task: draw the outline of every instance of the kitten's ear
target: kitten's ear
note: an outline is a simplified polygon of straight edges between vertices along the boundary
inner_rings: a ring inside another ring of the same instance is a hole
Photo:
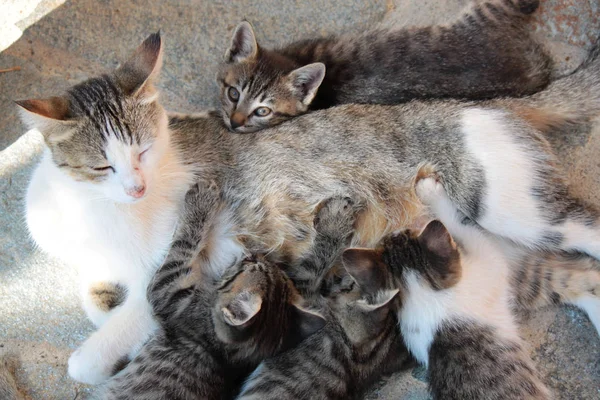
[[[316,311],[308,309],[299,304],[293,304],[294,315],[292,316],[295,327],[291,327],[291,331],[297,336],[297,343],[319,330],[325,325],[326,320],[321,314]]]
[[[130,58],[115,71],[115,75],[119,85],[127,95],[135,95],[142,94],[149,97],[155,94],[155,90],[152,85],[159,75],[162,64],[162,43],[160,31],[149,36],[135,51]]]
[[[369,293],[375,293],[383,288],[385,280],[385,267],[382,261],[382,255],[380,250],[373,249],[353,248],[345,250],[342,254],[342,262],[344,267],[348,273],[364,292]]]
[[[419,242],[428,252],[429,267],[432,269],[428,276],[433,287],[439,290],[453,286],[459,280],[461,271],[460,260],[460,255],[456,245],[450,234],[444,225],[439,220],[434,220],[429,223],[421,233],[418,238]]]
[[[313,63],[294,70],[288,74],[288,79],[293,91],[298,94],[303,104],[308,106],[312,102],[325,76],[326,68],[323,63]]]
[[[225,322],[232,326],[240,326],[248,324],[258,313],[260,311],[262,304],[262,299],[260,295],[246,291],[241,291],[230,304],[222,308],[221,310]]]
[[[399,289],[395,289],[391,290],[383,290],[378,292],[375,297],[372,301],[368,302],[364,299],[359,300],[355,303],[359,308],[366,312],[370,312],[375,311],[381,309],[386,306],[391,305],[392,300],[394,300],[399,293]]]
[[[418,238],[419,242],[430,251],[440,256],[440,257],[449,258],[456,250],[456,246],[450,234],[444,225],[438,220],[433,220],[423,229]]]
[[[225,61],[229,63],[238,63],[255,59],[258,53],[258,46],[253,29],[249,22],[243,20],[236,28],[232,37],[230,47],[225,54]]]

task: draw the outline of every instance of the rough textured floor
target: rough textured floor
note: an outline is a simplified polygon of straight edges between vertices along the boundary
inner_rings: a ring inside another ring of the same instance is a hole
[[[93,389],[75,383],[66,376],[66,362],[69,355],[92,330],[79,305],[75,273],[35,250],[29,240],[23,223],[22,204],[24,189],[42,147],[41,136],[21,125],[13,99],[50,96],[81,80],[114,67],[150,33],[161,28],[166,46],[165,66],[160,83],[164,103],[172,110],[194,111],[216,105],[215,66],[223,53],[232,28],[244,17],[253,23],[261,43],[272,45],[307,36],[323,35],[331,32],[354,31],[383,20],[387,24],[404,25],[451,21],[468,0],[377,0],[232,1],[184,0],[178,2],[97,0],[66,1],[62,0],[0,0],[0,70],[20,66],[20,71],[0,72],[0,274],[0,351],[13,350],[21,354],[22,366],[18,372],[18,381],[33,399],[79,399],[87,397]],[[522,331],[530,344],[532,353],[549,386],[563,399],[594,399],[600,397],[600,341],[585,315],[572,308],[544,310],[526,318]],[[557,61],[557,76],[571,71],[581,62],[599,30],[600,0],[542,0],[543,4],[531,26],[549,46]],[[589,130],[551,140],[568,168],[572,191],[600,206],[600,126]],[[416,368],[387,378],[369,393],[368,399],[426,399],[424,369]]]

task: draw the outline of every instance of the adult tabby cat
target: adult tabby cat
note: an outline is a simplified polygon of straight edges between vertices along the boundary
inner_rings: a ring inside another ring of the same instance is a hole
[[[217,271],[247,253],[267,253],[269,260],[292,264],[299,261],[312,248],[315,236],[313,223],[316,207],[326,199],[338,196],[363,199],[366,209],[358,216],[353,244],[372,247],[386,234],[408,225],[424,212],[414,193],[413,182],[421,165],[433,165],[456,207],[468,217],[490,232],[527,247],[554,250],[580,251],[600,259],[600,228],[596,208],[570,196],[562,179],[560,166],[540,132],[549,128],[569,135],[569,130],[584,126],[600,111],[600,61],[594,55],[586,65],[570,76],[554,82],[544,92],[522,99],[508,99],[476,103],[461,103],[453,101],[415,102],[397,106],[345,105],[300,116],[292,123],[279,125],[270,130],[268,135],[233,135],[224,128],[218,112],[189,117],[172,115],[167,126],[173,145],[205,180],[214,180],[223,194],[223,205],[205,252],[208,265]],[[116,98],[105,83],[115,79],[110,75],[83,82],[78,88],[97,95],[93,114],[106,119],[118,116],[123,127],[156,127],[155,114],[163,112],[155,97],[152,103],[122,94]],[[62,127],[63,121],[51,119],[58,104],[70,104],[69,98],[62,98],[27,102],[30,112],[46,115],[47,127]],[[160,47],[147,48],[146,70],[154,70]],[[71,141],[87,137],[74,128],[68,137]],[[103,121],[95,127],[99,138],[107,122]],[[113,115],[106,110],[115,110],[113,101],[124,110]],[[78,124],[89,123],[91,116],[86,116]]]
[[[299,41],[279,49],[269,50],[258,45],[249,22],[240,23],[233,34],[233,38],[217,77],[221,90],[222,115],[226,126],[236,133],[255,132],[282,122],[311,110],[327,108],[335,105],[348,103],[395,104],[415,99],[438,98],[457,98],[482,99],[503,96],[519,96],[533,93],[548,85],[551,69],[551,59],[526,29],[527,16],[538,8],[539,0],[492,0],[482,3],[474,3],[469,11],[452,24],[422,28],[386,29],[371,29],[360,34],[337,36]]]
[[[181,229],[167,258],[150,287],[149,296],[163,331],[148,342],[137,357],[102,390],[101,399],[217,399],[230,397],[242,379],[262,360],[296,344],[322,327],[326,321],[317,313],[303,308],[303,300],[285,274],[275,265],[258,261],[248,261],[228,269],[224,278],[215,277],[210,269],[205,267],[203,254],[206,250],[206,242],[211,240],[211,217],[220,211],[220,196],[214,185],[196,186],[186,196],[186,211]],[[339,239],[336,243],[347,241],[359,208],[347,199],[334,198],[327,201],[320,207],[316,227],[321,248],[328,246],[333,230]],[[304,262],[306,269],[313,269],[328,261],[330,254],[340,254],[341,246],[329,245],[329,251],[320,252]]]

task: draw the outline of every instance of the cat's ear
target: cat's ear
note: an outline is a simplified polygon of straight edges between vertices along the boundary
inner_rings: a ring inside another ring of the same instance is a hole
[[[367,301],[366,299],[357,300],[356,304],[360,309],[366,312],[370,312],[382,309],[384,307],[391,305],[392,300],[394,300],[399,293],[399,289],[395,289],[391,290],[385,290],[379,291],[371,301]]]
[[[120,66],[115,72],[116,79],[119,85],[126,94],[136,96],[141,95],[146,98],[155,96],[156,91],[152,85],[159,75],[162,64],[162,42],[160,32],[157,32],[146,38],[125,63]]]
[[[313,63],[297,69],[289,73],[287,78],[292,89],[300,99],[303,104],[307,106],[312,102],[325,76],[326,68],[323,63]]]
[[[52,97],[45,99],[39,99],[19,100],[14,102],[21,108],[21,116],[24,123],[30,127],[38,129],[43,135],[46,140],[59,141],[70,134],[69,127],[75,124],[75,120],[70,111],[69,104],[69,100],[65,97]]]
[[[430,270],[428,276],[429,280],[433,287],[439,290],[453,286],[458,280],[461,274],[460,257],[456,244],[445,226],[438,219],[430,222],[418,236],[418,240],[422,247],[427,250],[427,257],[429,262],[427,266]]]
[[[230,47],[225,54],[225,61],[229,63],[239,63],[255,59],[258,53],[258,45],[256,40],[254,30],[248,21],[242,21],[236,28],[232,37]]]
[[[247,291],[242,291],[226,306],[221,309],[224,321],[231,326],[242,326],[247,324],[257,315],[261,308],[262,304],[262,297],[258,294]]]
[[[67,98],[63,97],[52,97],[45,99],[40,99],[18,100],[14,102],[29,113],[41,117],[58,121],[65,121],[69,119],[69,102]]]
[[[291,329],[292,334],[296,336],[295,342],[297,343],[321,329],[325,325],[326,321],[323,315],[316,311],[306,308],[301,303],[293,304],[293,313],[292,320],[294,325]]]
[[[351,248],[345,250],[342,254],[342,264],[348,273],[358,285],[363,292],[370,293],[375,293],[384,287],[386,269],[382,259],[382,254],[380,250],[359,248]]]

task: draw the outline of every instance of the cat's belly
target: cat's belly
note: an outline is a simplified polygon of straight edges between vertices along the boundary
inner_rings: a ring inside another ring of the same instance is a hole
[[[281,192],[270,195],[265,195],[260,203],[262,208],[258,214],[255,208],[238,209],[237,213],[243,222],[241,227],[237,227],[236,231],[247,232],[237,237],[251,253],[267,253],[274,259],[280,262],[288,262],[299,259],[312,246],[315,235],[313,221],[318,204],[338,194],[322,193],[321,200],[311,201],[296,198],[292,198]],[[380,199],[371,199],[367,201],[357,198],[356,201],[364,201],[366,205],[364,211],[360,213],[355,224],[355,234],[353,245],[364,247],[373,247],[386,235],[396,230],[413,227],[416,221],[422,218],[426,214],[423,206],[414,195],[414,191],[402,188],[398,188],[396,196]]]

